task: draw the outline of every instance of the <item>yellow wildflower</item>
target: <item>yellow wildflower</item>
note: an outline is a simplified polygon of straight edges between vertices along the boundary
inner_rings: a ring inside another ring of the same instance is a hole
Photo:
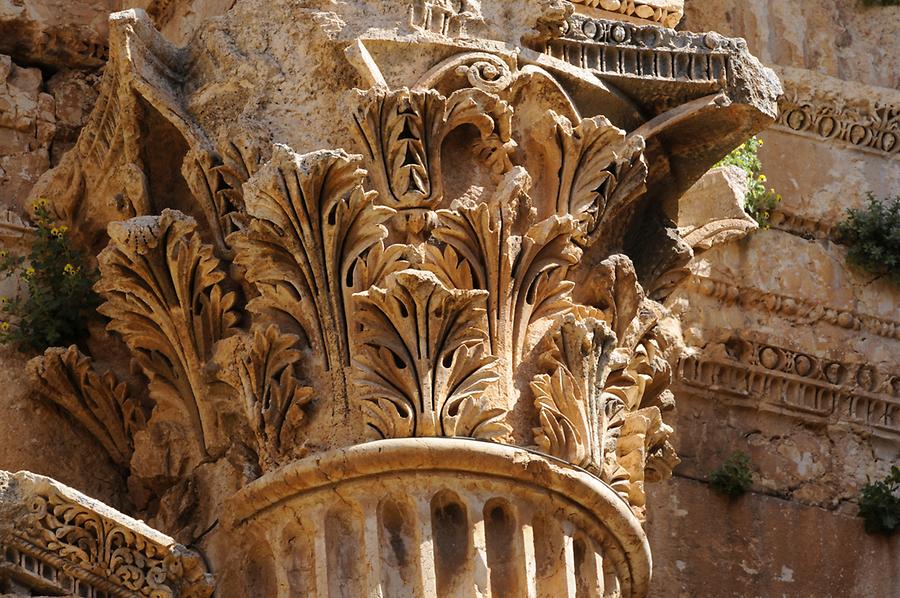
[[[44,198],[40,198],[34,202],[34,207],[37,209],[46,208],[50,205],[49,204],[48,200]]]
[[[68,231],[68,227],[66,225],[62,225],[58,229],[61,235],[63,235]]]
[[[28,267],[25,272],[25,276],[28,277],[33,276],[35,273],[35,269],[32,267]]]
[[[71,263],[67,263],[64,267],[64,273],[68,275],[72,275],[76,273],[77,270]]]
[[[0,330],[4,331],[8,331],[10,328],[10,324],[7,322],[4,322],[0,323]]]
[[[56,237],[58,237],[60,236],[60,232],[58,228],[55,227],[51,229],[51,234]]]

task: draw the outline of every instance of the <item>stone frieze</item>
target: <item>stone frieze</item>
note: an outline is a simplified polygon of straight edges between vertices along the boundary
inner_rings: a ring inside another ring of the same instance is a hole
[[[900,375],[863,364],[829,359],[761,342],[733,339],[718,350],[685,356],[679,363],[676,384],[686,392],[719,400],[728,404],[789,415],[812,423],[848,425],[880,437],[895,440],[900,439]]]
[[[692,287],[705,296],[712,297],[728,304],[733,304],[770,313],[776,313],[783,317],[805,322],[822,322],[848,330],[862,330],[886,338],[900,340],[900,322],[842,308],[824,305],[804,299],[742,286],[731,282],[704,276],[693,276],[690,282]]]

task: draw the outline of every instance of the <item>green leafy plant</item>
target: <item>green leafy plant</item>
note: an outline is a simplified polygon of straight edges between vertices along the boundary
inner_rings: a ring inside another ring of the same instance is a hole
[[[847,210],[848,217],[835,227],[835,241],[848,245],[848,261],[874,274],[887,276],[894,282],[900,285],[900,196],[882,201],[877,200],[870,192],[866,208]]]
[[[716,491],[733,498],[743,495],[752,486],[752,474],[750,457],[745,453],[737,451],[724,461],[720,468],[710,473],[708,479],[711,487]]]
[[[768,228],[772,212],[782,198],[774,189],[766,187],[767,178],[762,172],[762,165],[758,155],[759,148],[763,145],[764,141],[756,137],[752,137],[739,146],[719,162],[715,167],[730,166],[738,166],[746,172],[747,176],[748,188],[744,208],[747,213],[757,221],[761,228]]]
[[[891,471],[885,479],[868,484],[862,488],[859,501],[859,516],[864,518],[866,532],[890,534],[900,529],[900,467],[892,466]]]
[[[91,288],[97,275],[86,268],[83,256],[69,241],[67,227],[55,225],[50,215],[47,200],[40,199],[34,205],[35,232],[29,256],[14,256],[0,251],[0,278],[19,277],[14,297],[0,297],[0,309],[5,315],[4,321],[0,322],[0,342],[17,344],[21,349],[41,352],[48,347],[76,343],[86,335],[88,322],[100,300]]]

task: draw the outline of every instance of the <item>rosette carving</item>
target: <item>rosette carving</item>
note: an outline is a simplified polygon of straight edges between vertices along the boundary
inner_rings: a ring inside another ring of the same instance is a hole
[[[127,467],[132,456],[134,433],[145,428],[147,415],[139,401],[132,398],[125,383],[118,381],[112,372],[100,373],[95,370],[90,358],[81,353],[76,346],[72,345],[66,349],[55,347],[48,348],[43,355],[30,360],[27,367],[30,380],[39,393],[71,416],[97,439],[115,463]]]
[[[354,118],[373,182],[384,204],[395,209],[423,208],[434,209],[444,197],[441,173],[441,150],[444,139],[457,127],[466,124],[476,126],[480,135],[480,153],[495,173],[503,173],[511,167],[508,154],[516,146],[511,137],[512,108],[496,96],[475,88],[459,89],[446,98],[435,90],[403,90],[389,91],[376,87],[365,92],[357,91],[357,107]]]
[[[166,210],[159,216],[143,216],[109,225],[110,244],[98,257],[101,277],[95,288],[107,300],[98,310],[111,320],[106,328],[120,334],[131,351],[133,357],[148,378],[150,396],[162,409],[180,412],[194,435],[202,456],[222,446],[223,440],[216,406],[209,396],[204,367],[211,356],[216,342],[234,333],[239,317],[234,308],[236,295],[223,289],[224,274],[210,246],[201,242],[194,220],[176,211]]]
[[[387,264],[375,264],[386,256],[380,243],[388,234],[383,222],[394,212],[390,208],[374,205],[374,192],[363,191],[362,182],[366,172],[358,167],[359,159],[342,151],[320,151],[300,156],[285,146],[276,145],[271,159],[245,186],[245,200],[249,221],[246,228],[228,238],[235,251],[235,263],[246,270],[245,277],[257,294],[246,307],[261,324],[276,323],[285,331],[302,335],[312,349],[312,354],[322,356],[322,369],[328,372],[335,404],[348,408],[346,370],[350,364],[348,313],[355,278],[361,275],[353,271],[358,258],[375,245],[379,248],[370,258],[365,278],[374,270],[389,268]],[[390,252],[387,258],[397,258],[396,252]]]
[[[505,410],[487,408],[484,394],[497,379],[494,357],[485,354],[484,302],[487,295],[484,291],[448,289],[432,273],[409,269],[392,274],[385,282],[385,288],[374,287],[356,295],[357,315],[361,330],[356,336],[359,352],[356,363],[358,396],[364,403],[368,425],[383,437],[434,436],[470,436],[478,438],[497,438],[509,432],[507,425],[498,420]]]

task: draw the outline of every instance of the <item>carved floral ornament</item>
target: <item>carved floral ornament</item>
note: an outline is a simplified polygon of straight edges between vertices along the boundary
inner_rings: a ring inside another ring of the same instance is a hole
[[[187,155],[184,172],[206,222],[169,210],[108,225],[109,246],[98,255],[107,329],[122,338],[138,371],[148,380],[147,395],[132,398],[127,387],[72,348],[65,353],[53,348],[29,368],[41,391],[95,433],[115,461],[127,467],[138,434],[165,426],[179,430],[161,448],[186,455],[169,474],[175,480],[198,463],[223,455],[234,442],[248,446],[265,472],[326,444],[312,439],[316,422],[335,422],[350,443],[377,438],[464,436],[532,447],[591,471],[619,491],[638,511],[643,505],[642,482],[665,476],[676,462],[660,412],[673,404],[667,388],[671,375],[655,324],[665,310],[644,294],[629,258],[614,252],[643,192],[648,170],[641,136],[628,136],[602,116],[578,119],[576,110],[523,111],[521,123],[515,105],[523,86],[552,78],[538,69],[514,71],[475,52],[473,59],[452,61],[432,79],[462,81],[451,90],[374,87],[353,91],[360,155],[330,148],[301,155],[280,144],[268,152],[245,140],[229,142],[216,159],[198,150]]]
[[[24,472],[12,475],[4,473],[1,497],[5,503],[4,517],[0,524],[0,572],[21,578],[27,585],[30,574],[39,576],[41,593],[57,595],[100,596],[136,596],[152,598],[206,598],[213,593],[213,576],[206,574],[200,556],[164,535],[91,499],[50,479]],[[17,503],[22,507],[10,511],[10,505]]]

